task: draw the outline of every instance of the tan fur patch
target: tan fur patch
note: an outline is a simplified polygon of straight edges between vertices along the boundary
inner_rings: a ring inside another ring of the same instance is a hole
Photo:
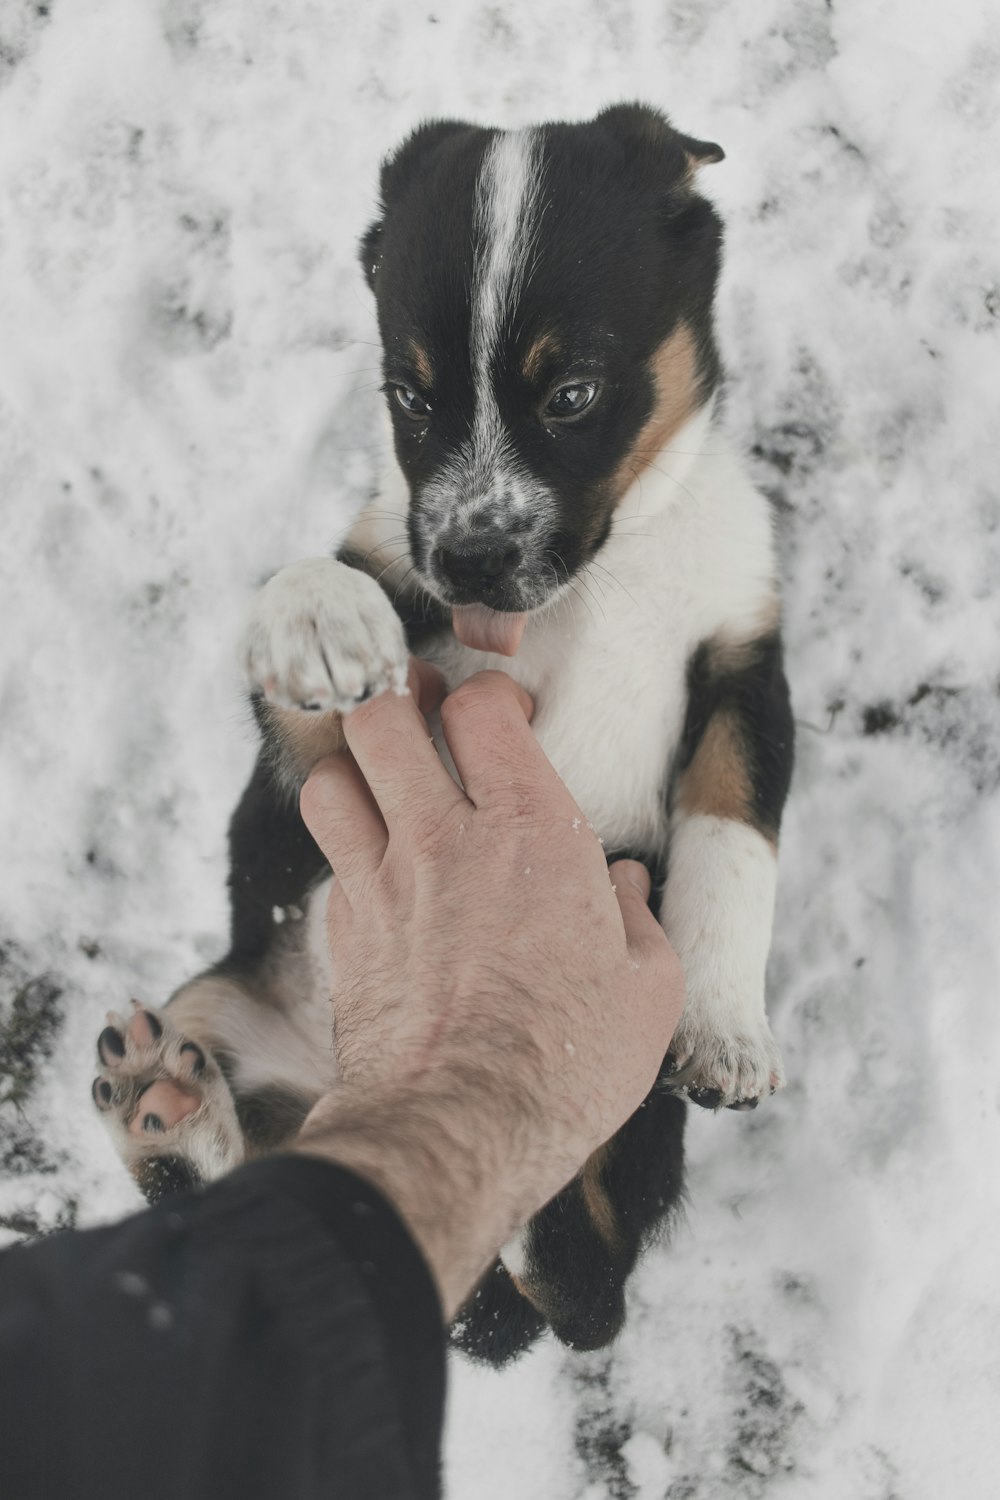
[[[683,424],[697,410],[697,353],[693,335],[688,325],[682,323],[657,351],[650,365],[656,389],[655,407],[612,478],[612,492],[619,503],[631,486],[655,460]]]
[[[429,356],[425,348],[412,339],[409,344],[409,352],[416,372],[425,393],[429,391],[433,384],[433,370]]]
[[[540,1312],[545,1313],[545,1309],[537,1299],[533,1296],[530,1288],[521,1278],[508,1271],[511,1281],[519,1294]]]
[[[589,1156],[580,1176],[582,1195],[586,1209],[599,1235],[612,1250],[617,1248],[620,1237],[616,1218],[604,1180],[603,1173],[610,1155],[611,1143],[606,1143]]]
[[[267,712],[271,723],[277,731],[291,761],[300,773],[303,781],[316,763],[326,756],[338,753],[345,748],[341,715],[336,712],[308,714],[267,704]]]
[[[688,815],[703,814],[753,824],[753,795],[739,732],[738,719],[734,713],[723,709],[716,712],[709,721],[690,765],[681,778],[678,791],[678,804]]]
[[[559,348],[558,341],[553,331],[547,331],[534,340],[527,352],[522,363],[522,371],[526,380],[530,382],[536,381],[546,360],[556,356]]]

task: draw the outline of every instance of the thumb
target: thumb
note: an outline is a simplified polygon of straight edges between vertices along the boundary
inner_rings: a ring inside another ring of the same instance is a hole
[[[630,947],[634,938],[640,938],[643,931],[648,930],[645,918],[656,923],[647,905],[651,889],[651,878],[645,865],[638,861],[622,859],[609,866],[609,874],[622,914]]]
[[[651,888],[651,878],[647,869],[642,863],[632,860],[619,860],[609,867],[609,873],[620,908],[629,949],[638,952],[654,947],[668,946],[664,932],[648,905]]]
[[[664,1047],[669,1044],[670,1036],[680,1017],[684,998],[684,979],[679,959],[661,925],[647,905],[652,882],[645,866],[635,861],[621,860],[612,865],[609,870],[621,912],[630,956],[639,961],[646,984],[652,984],[658,1000],[656,1009],[668,1026]]]

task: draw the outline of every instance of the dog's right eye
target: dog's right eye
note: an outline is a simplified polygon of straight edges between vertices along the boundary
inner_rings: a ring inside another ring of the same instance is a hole
[[[408,386],[400,384],[395,384],[390,387],[391,394],[398,407],[410,418],[415,421],[426,421],[431,412],[431,406],[418,393]]]

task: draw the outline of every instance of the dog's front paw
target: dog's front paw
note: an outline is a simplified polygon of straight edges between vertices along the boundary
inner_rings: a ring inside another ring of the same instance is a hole
[[[737,1110],[753,1110],[764,1097],[783,1087],[785,1079],[780,1054],[766,1019],[762,1017],[731,1031],[717,1027],[707,1017],[684,1013],[673,1040],[666,1083],[673,1090],[685,1090],[692,1101],[702,1107],[714,1110],[724,1107]]]
[[[210,1051],[182,1033],[172,1024],[167,1013],[133,1003],[129,1019],[111,1011],[96,1046],[103,1071],[93,1080],[92,1098],[111,1134],[120,1156],[148,1196],[153,1198],[164,1174],[154,1171],[156,1159],[171,1163],[172,1175],[185,1185],[215,1178],[243,1161],[244,1143],[230,1089]]]
[[[244,635],[243,658],[250,688],[277,707],[314,713],[345,712],[388,688],[403,692],[407,683],[408,653],[402,624],[386,595],[372,577],[333,559],[314,557],[282,569],[257,594]]]

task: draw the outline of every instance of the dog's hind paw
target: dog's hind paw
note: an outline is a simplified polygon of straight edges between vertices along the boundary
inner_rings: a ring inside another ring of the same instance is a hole
[[[155,1199],[174,1186],[185,1186],[218,1177],[243,1160],[244,1142],[229,1087],[210,1051],[175,1028],[167,1013],[133,1003],[129,1019],[111,1011],[96,1044],[103,1071],[92,1082],[92,1097],[125,1164],[148,1197]]]
[[[706,1109],[753,1110],[765,1098],[784,1086],[785,1078],[779,1050],[765,1018],[738,1033],[717,1031],[682,1017],[673,1041],[664,1084],[673,1091],[684,1090],[693,1102]]]
[[[314,713],[345,712],[390,687],[403,692],[407,684],[408,654],[402,623],[384,592],[371,576],[331,558],[313,558],[285,567],[261,589],[253,603],[243,642],[243,660],[250,688],[278,708]]]

